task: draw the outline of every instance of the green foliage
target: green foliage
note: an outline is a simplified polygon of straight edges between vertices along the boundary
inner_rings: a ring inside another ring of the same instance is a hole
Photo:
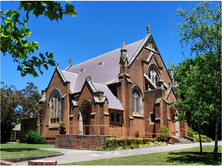
[[[134,149],[136,147],[135,144],[131,144],[130,147],[132,149]]]
[[[170,133],[168,129],[164,126],[161,126],[159,130],[159,132],[160,134],[164,134],[165,135],[160,135],[160,138],[162,140],[165,138],[169,138],[170,137]],[[154,140],[154,142],[155,142],[155,141]]]
[[[62,19],[63,15],[67,15],[76,16],[76,13],[73,5],[67,3],[64,10],[61,6],[60,3],[51,1],[47,2],[47,1],[42,2],[38,1],[21,1],[18,9],[21,10],[23,7],[26,12],[26,18],[22,19],[20,17],[20,12],[13,10],[6,10],[4,11],[0,10],[2,23],[0,26],[1,30],[1,51],[5,57],[8,53],[11,55],[14,61],[18,63],[17,70],[21,72],[21,76],[25,76],[27,73],[33,75],[34,77],[38,76],[37,70],[42,74],[43,74],[41,67],[43,66],[48,71],[48,65],[55,66],[55,62],[53,59],[53,54],[48,52],[44,53],[46,54],[39,53],[39,56],[28,56],[31,54],[35,54],[35,50],[39,50],[39,45],[37,41],[28,42],[27,38],[30,37],[31,32],[26,25],[28,25],[29,13],[32,12],[32,15],[38,17],[39,15],[43,15],[51,20],[55,20]]]
[[[27,144],[45,144],[46,143],[45,138],[38,134],[39,133],[32,130],[30,130],[26,136],[25,140]]]
[[[194,135],[198,135],[198,131],[196,131],[195,130]]]
[[[150,140],[149,138],[143,138],[143,144],[147,144]]]
[[[59,125],[61,131],[62,130],[66,130],[66,127],[64,126],[66,126],[64,122],[62,120]]]
[[[189,126],[187,127],[188,131],[188,136],[193,138],[194,137],[194,133],[193,129]]]
[[[127,138],[127,145],[136,144],[136,142],[135,138],[131,137],[132,138]]]
[[[22,90],[17,90],[15,86],[10,85],[12,86],[8,87],[7,85],[2,84],[2,86],[0,90],[1,100],[0,104],[1,112],[0,123],[1,121],[1,143],[5,143],[9,141],[11,134],[11,132],[15,125],[16,124],[23,118],[36,116],[38,112],[42,109],[42,105],[36,105],[36,104],[40,98],[41,97],[33,83],[28,83],[28,86]]]
[[[201,135],[201,142],[207,143],[205,142],[210,142],[213,140],[205,135]],[[196,135],[195,133],[194,138],[197,142],[200,142],[199,138],[199,134]]]
[[[178,9],[178,13],[176,15],[184,18],[186,22],[178,24],[179,28],[178,32],[181,36],[180,41],[183,49],[184,45],[190,46],[190,54],[196,53],[195,59],[187,58],[181,62],[175,68],[174,76],[179,85],[174,91],[179,92],[183,98],[179,101],[174,102],[174,106],[177,110],[181,110],[176,115],[180,121],[186,119],[194,124],[198,123],[199,129],[204,124],[209,125],[210,122],[214,122],[218,126],[218,123],[221,122],[221,45],[222,32],[221,27],[222,27],[221,14],[221,2],[218,2],[218,5],[212,9],[210,3],[206,2],[202,2],[189,12],[186,10]],[[217,159],[217,149],[218,144],[216,139],[214,155]],[[215,137],[217,140],[218,134],[218,127],[215,128]],[[202,148],[200,144],[200,153]]]
[[[109,150],[115,150],[117,148],[115,146],[111,146],[110,145]]]
[[[138,148],[139,148],[139,144],[136,144],[135,147]]]
[[[99,147],[95,150],[100,151],[104,150],[102,146]]]
[[[126,138],[122,138],[122,142],[123,146],[127,146],[127,139]]]
[[[105,151],[107,148],[107,146],[101,146]]]
[[[143,138],[135,138],[136,145],[137,144],[143,144]]]
[[[8,87],[3,85],[3,86],[1,89],[1,103],[0,101],[1,107],[1,118],[0,116],[1,124],[1,143],[5,143],[9,141],[11,134],[11,132],[14,127],[16,123],[17,119],[21,113],[19,106],[21,102],[22,96],[22,94],[13,86]]]
[[[139,131],[136,131],[134,135],[136,138],[141,137],[139,135]]]
[[[195,59],[188,58],[183,61],[179,63],[179,66],[174,66],[175,70],[174,74],[175,78],[180,85],[174,90],[178,92],[184,97],[180,102],[175,102],[174,106],[175,105],[178,110],[181,110],[178,115],[180,121],[181,120],[186,119],[185,112],[189,117],[189,121],[194,122],[194,123],[198,122],[202,125],[205,124],[209,124],[209,121],[221,121],[221,37],[222,39],[221,30],[221,3],[220,1],[215,9],[211,9],[209,2],[201,2],[201,4],[196,6],[190,13],[186,10],[179,9],[177,15],[181,16],[185,19],[185,23],[178,24],[181,37],[180,41],[183,48],[183,42],[190,45],[191,53],[197,53]]]
[[[132,137],[126,138],[119,138],[109,137],[111,138],[106,138],[106,146],[108,147],[115,146],[113,147],[124,146],[129,146],[133,144],[134,145],[139,144],[137,145],[142,144],[146,144],[150,142],[154,142],[157,141],[157,138],[136,138]]]

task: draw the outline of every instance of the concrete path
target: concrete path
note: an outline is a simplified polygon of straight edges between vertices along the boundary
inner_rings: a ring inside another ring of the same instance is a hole
[[[64,152],[64,155],[55,157],[46,158],[42,159],[48,161],[54,160],[57,160],[57,163],[60,164],[70,163],[74,162],[87,161],[93,160],[104,159],[120,157],[130,156],[146,154],[154,153],[163,152],[174,150],[184,149],[194,147],[198,147],[200,143],[194,143],[192,144],[179,144],[163,146],[152,147],[135,149],[110,151],[102,151],[82,150],[71,149],[55,148],[42,148],[40,149],[46,150],[62,152]],[[23,161],[25,162],[17,162],[20,164],[24,165],[28,165],[28,161]],[[215,143],[216,142],[213,142],[209,143],[204,143],[201,145],[214,145]],[[222,145],[222,141],[218,141],[218,145]]]

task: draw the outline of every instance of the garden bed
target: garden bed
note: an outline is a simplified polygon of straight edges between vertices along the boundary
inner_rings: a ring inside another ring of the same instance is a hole
[[[159,146],[168,145],[164,142],[157,142],[157,139],[155,138],[116,138],[112,137],[110,138],[106,138],[106,146],[101,146],[96,149],[97,151],[110,150],[117,150],[132,149],[143,148],[157,146]]]

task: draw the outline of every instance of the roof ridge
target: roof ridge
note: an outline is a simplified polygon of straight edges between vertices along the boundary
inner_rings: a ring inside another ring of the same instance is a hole
[[[95,84],[107,87],[107,85],[98,83],[93,82],[93,84]]]
[[[63,70],[60,71],[65,72],[72,74],[79,75],[76,73]]]
[[[107,52],[101,55],[95,57],[91,59],[89,59],[87,60],[72,66],[66,71],[70,72],[69,71],[72,67],[80,65],[89,61],[93,60],[102,56],[104,56],[109,53],[116,51],[119,49],[121,49],[121,47],[118,48],[109,52]],[[131,45],[141,41],[142,40],[143,40],[145,39],[141,39],[141,40],[139,40],[130,44],[129,44],[124,47],[127,47]]]

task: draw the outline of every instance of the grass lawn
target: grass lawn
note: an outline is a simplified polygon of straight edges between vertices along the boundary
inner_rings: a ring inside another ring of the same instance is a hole
[[[1,148],[55,148],[55,145],[40,144],[29,144],[23,143],[13,142],[9,142],[5,144],[0,144]]]
[[[66,165],[220,165],[222,164],[221,159],[221,151],[222,149],[220,145],[218,151],[219,160],[217,161],[214,160],[212,152],[213,152],[214,148],[214,146],[203,146],[203,153],[201,156],[199,153],[199,147],[192,148],[172,151],[166,152],[157,153],[142,155],[125,157],[108,159],[96,160],[84,162],[83,162],[70,163]]]
[[[9,142],[5,144],[1,144],[1,159],[12,158],[24,157],[37,156],[46,155],[55,154],[59,154],[60,152],[49,151],[37,149],[40,148],[54,148],[55,146],[56,145],[38,144],[31,144],[21,143],[13,142]]]

